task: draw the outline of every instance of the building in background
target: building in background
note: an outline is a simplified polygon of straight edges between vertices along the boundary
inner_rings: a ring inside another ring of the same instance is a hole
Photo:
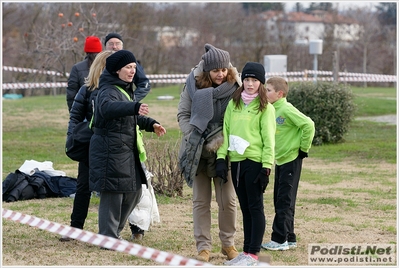
[[[309,40],[320,39],[324,39],[328,35],[332,35],[333,40],[339,40],[340,43],[349,43],[358,39],[361,30],[359,25],[352,19],[340,15],[327,12],[326,11],[316,10],[309,14],[301,12],[293,12],[285,13],[278,11],[268,11],[261,13],[261,17],[265,22],[270,36],[286,35],[286,37],[295,40],[295,44],[301,44],[308,45]]]

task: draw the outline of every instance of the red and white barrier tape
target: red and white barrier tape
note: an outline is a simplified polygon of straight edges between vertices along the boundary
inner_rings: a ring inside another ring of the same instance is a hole
[[[188,75],[189,74],[148,74],[150,75],[146,75],[148,79],[161,79],[178,78],[186,79]]]
[[[46,88],[66,88],[67,86],[67,82],[54,82],[34,83],[30,83],[26,82],[28,83],[3,83],[2,86],[3,92],[4,90],[17,89],[30,89],[41,88],[39,89]],[[156,79],[154,80],[150,80],[151,85],[152,84],[158,83],[167,84],[184,84],[186,80],[184,79]]]
[[[42,219],[37,217],[28,215],[10,210],[2,208],[2,216],[3,218],[29,225],[44,230],[81,241],[116,251],[123,252],[139,257],[152,260],[156,262],[173,266],[214,266],[211,264],[198,261],[198,260],[186,258],[182,256],[162,251],[132,243],[127,241],[114,238],[76,228]],[[270,266],[269,263],[260,261],[257,266]]]
[[[126,253],[143,258],[150,259],[159,263],[176,266],[213,266],[212,264],[201,262],[193,259],[189,259],[182,256],[146,247],[126,241],[98,234],[53,222],[10,210],[2,208],[2,217],[14,221],[29,225],[44,230],[61,235],[65,235],[74,239],[77,240],[117,251]]]
[[[67,83],[65,82],[47,82],[43,83],[4,83],[2,84],[2,88],[3,90],[18,89],[25,89],[44,88],[65,88],[67,87]]]
[[[275,76],[281,76],[285,77],[290,76],[300,76],[304,77],[306,76],[315,74],[320,75],[326,75],[333,76],[333,71],[313,70],[306,70],[304,71],[282,72],[266,72],[266,77]],[[16,67],[7,66],[3,66],[3,70],[6,71],[22,72],[26,73],[45,74],[56,76],[64,76],[62,73],[54,71],[39,70],[35,69]],[[396,75],[373,74],[363,73],[359,73],[339,72],[338,75],[341,76],[369,77],[383,77],[387,79],[396,81]],[[175,79],[180,79],[185,80],[189,74],[149,74],[146,76],[150,79],[155,79],[154,83],[158,81],[158,79],[168,79],[166,80]],[[65,73],[65,77],[69,77],[69,73]]]
[[[316,78],[317,81],[334,81],[333,74],[331,71],[323,71],[308,70],[300,72],[266,72],[266,77],[278,76],[285,77],[288,82],[294,82],[313,81],[314,79],[313,74],[320,75],[321,76]],[[373,74],[339,72],[338,81],[343,82],[397,82],[397,76],[393,75]],[[13,89],[24,89],[47,88],[67,88],[67,82],[54,82],[32,83],[26,82],[28,83],[3,83],[2,86],[3,91]],[[187,74],[153,74],[147,76],[152,84],[160,83],[163,84],[184,84],[186,81]],[[54,71],[46,71],[24,68],[3,66],[3,70],[8,71],[35,73],[44,73],[58,76],[62,76],[62,74]],[[324,76],[331,76],[329,77],[322,77]],[[66,75],[69,76],[68,72]]]
[[[67,82],[48,82],[46,83],[3,83],[2,86],[3,92],[4,90],[19,89],[35,89],[40,88],[38,89],[47,88],[67,88]],[[361,77],[354,77],[349,76],[345,77],[339,77],[337,81],[344,82],[397,82],[396,77],[397,76],[385,77],[372,76],[368,77],[365,76]],[[164,84],[183,84],[187,81],[184,79],[157,79],[153,80],[149,80],[151,84],[159,83]],[[287,77],[287,82],[295,82],[312,81],[315,79],[311,76],[306,77]],[[334,77],[317,77],[316,80],[319,81],[334,81]]]
[[[27,73],[44,74],[56,76],[64,76],[63,74],[55,71],[40,70],[28,68],[15,67],[7,66],[3,66],[3,70],[6,71],[10,71]],[[69,74],[70,73],[66,73],[67,78]]]

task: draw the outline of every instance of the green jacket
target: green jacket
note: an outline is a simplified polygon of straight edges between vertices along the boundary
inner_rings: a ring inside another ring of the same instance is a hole
[[[273,104],[276,112],[276,124],[277,128],[275,138],[275,157],[277,165],[281,165],[292,161],[298,157],[299,148],[304,152],[308,152],[311,146],[315,132],[314,122],[307,116],[301,112],[284,98],[281,98]]]
[[[274,163],[275,133],[276,129],[275,118],[275,108],[269,103],[266,108],[266,109],[261,112],[258,111],[259,101],[259,97],[256,97],[246,108],[241,99],[241,109],[236,109],[232,100],[231,99],[225,111],[223,132],[224,138],[223,145],[217,150],[217,158],[226,158],[227,154],[231,162],[237,162],[245,160],[247,158],[256,162],[262,163],[262,167],[267,168],[271,168]],[[233,149],[235,144],[234,140],[234,136],[237,136],[242,139],[244,144],[248,142],[248,146],[242,154],[238,151]]]

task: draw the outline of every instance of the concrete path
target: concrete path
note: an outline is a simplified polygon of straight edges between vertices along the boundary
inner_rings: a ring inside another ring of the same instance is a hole
[[[358,117],[354,119],[357,120],[364,120],[378,122],[382,122],[390,124],[397,125],[397,116],[396,114],[392,114],[390,115],[375,116],[371,117]]]

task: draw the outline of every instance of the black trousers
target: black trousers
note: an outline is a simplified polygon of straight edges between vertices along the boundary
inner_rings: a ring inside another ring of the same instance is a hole
[[[89,167],[87,163],[83,162],[79,162],[78,169],[77,184],[77,188],[73,204],[73,208],[71,216],[71,226],[76,228],[83,229],[85,221],[87,217],[91,196],[91,192],[89,189]]]
[[[274,199],[275,215],[272,230],[271,240],[280,243],[284,243],[285,241],[292,242],[296,242],[296,236],[294,232],[294,221],[296,200],[302,165],[302,160],[298,157],[294,160],[282,165],[276,165],[275,168],[274,195]]]
[[[262,164],[247,159],[240,162],[231,162],[231,167],[232,179],[237,196],[239,201],[243,219],[244,242],[243,251],[252,254],[256,254],[260,251],[261,245],[265,230],[266,220],[264,212],[263,195],[260,182],[254,183],[262,167]]]

